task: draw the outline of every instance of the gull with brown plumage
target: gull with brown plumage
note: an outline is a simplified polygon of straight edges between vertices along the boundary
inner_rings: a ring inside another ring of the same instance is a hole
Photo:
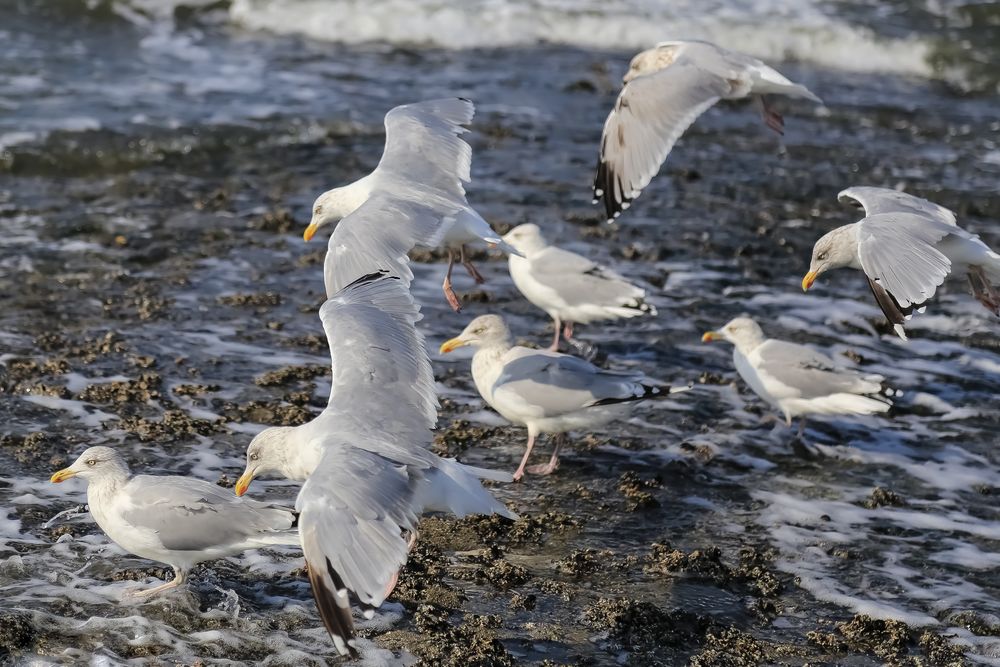
[[[600,152],[593,191],[595,204],[603,200],[608,223],[619,217],[655,176],[676,142],[699,116],[719,101],[752,97],[766,125],[779,134],[783,134],[784,119],[767,104],[765,95],[779,95],[804,98],[819,104],[821,100],[804,86],[794,83],[758,59],[703,41],[664,41],[636,55],[623,79],[624,86],[605,122],[600,143]]]

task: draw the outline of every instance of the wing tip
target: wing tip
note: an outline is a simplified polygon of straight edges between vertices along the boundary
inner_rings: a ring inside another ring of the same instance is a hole
[[[320,567],[315,563],[308,563],[308,574],[314,599],[321,618],[339,653],[357,659],[361,655],[353,645],[354,629],[346,587],[328,559],[324,559],[326,572],[336,588],[332,591],[326,584]],[[342,599],[346,606],[342,606],[338,599]]]

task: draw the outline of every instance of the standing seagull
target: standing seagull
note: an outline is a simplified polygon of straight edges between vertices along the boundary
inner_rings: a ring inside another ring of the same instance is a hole
[[[77,476],[88,482],[87,497],[90,512],[97,524],[111,540],[130,553],[170,565],[176,575],[172,581],[131,595],[148,597],[183,584],[194,565],[271,545],[299,545],[298,533],[295,529],[295,515],[289,510],[253,500],[237,498],[216,484],[188,477],[170,476],[131,475],[127,464],[115,450],[103,445],[86,449],[72,465],[53,474],[50,481],[58,483]]]
[[[571,342],[574,323],[584,324],[603,320],[634,317],[645,314],[656,315],[655,308],[644,301],[645,291],[611,270],[592,261],[581,255],[547,244],[536,224],[522,224],[506,234],[502,239],[524,256],[510,254],[509,259],[509,270],[514,283],[527,300],[547,313],[554,321],[554,339],[548,350],[557,351],[561,333]]]
[[[932,202],[894,190],[874,187],[852,187],[841,192],[837,197],[842,201],[853,201],[864,208],[866,216],[860,221],[839,227],[821,237],[814,245],[809,270],[802,282],[802,290],[808,290],[822,273],[835,268],[848,267],[864,271],[877,302],[899,336],[906,341],[903,325],[912,315],[913,311],[922,312],[938,288],[951,273],[966,274],[975,298],[995,315],[1000,315],[1000,294],[994,284],[1000,282],[1000,256],[974,235],[958,227],[954,213]]]
[[[378,607],[392,590],[416,532],[418,518],[425,512],[498,514],[513,519],[518,518],[483,488],[479,480],[512,481],[509,474],[467,466],[429,452],[437,416],[437,401],[432,371],[423,338],[414,325],[421,318],[419,308],[398,277],[379,272],[359,278],[326,302],[319,311],[333,358],[333,381],[328,405],[317,418],[302,426],[268,428],[256,436],[248,447],[246,469],[236,484],[236,495],[242,495],[256,476],[271,472],[305,482],[296,501],[302,545],[316,604],[325,625],[342,655],[352,653],[353,624],[348,596],[351,591],[368,609]]]
[[[618,217],[640,193],[657,172],[676,142],[696,118],[721,99],[738,99],[752,96],[767,126],[779,134],[783,134],[783,118],[766,104],[764,95],[775,94],[804,98],[822,104],[819,98],[803,86],[790,81],[778,72],[755,58],[702,41],[668,41],[635,55],[623,80],[625,84],[604,125],[594,191],[594,204],[603,198],[608,222]]]
[[[496,315],[484,315],[474,319],[460,335],[442,344],[439,352],[446,353],[469,344],[477,348],[472,361],[472,373],[475,384],[482,398],[503,417],[513,423],[526,426],[528,430],[527,448],[513,478],[519,480],[526,471],[546,475],[557,469],[562,439],[558,440],[548,464],[526,468],[536,437],[541,433],[562,434],[570,430],[596,427],[627,415],[635,402],[650,398],[664,398],[670,394],[685,390],[650,384],[639,373],[619,373],[603,370],[578,357],[512,345],[510,332],[503,319]]]
[[[507,252],[511,250],[467,201],[463,183],[470,181],[471,148],[460,136],[474,115],[474,106],[471,101],[460,98],[449,98],[397,106],[385,115],[386,141],[382,158],[374,171],[351,184],[326,191],[315,200],[311,220],[303,235],[307,242],[322,225],[340,220],[356,210],[372,197],[380,193],[391,192],[394,198],[418,204],[433,211],[437,217],[448,220],[443,236],[419,245],[434,247],[442,243],[447,247],[449,259],[443,290],[449,303],[455,311],[460,311],[460,302],[452,288],[451,279],[455,249],[459,252],[460,261],[478,284],[484,282],[483,277],[466,257],[465,244],[481,240],[491,247],[499,246]],[[327,284],[327,297],[333,296],[339,289]]]
[[[892,402],[882,397],[868,396],[880,393],[884,378],[879,375],[864,375],[855,371],[839,368],[831,358],[800,344],[766,338],[759,325],[752,318],[740,317],[732,320],[719,330],[706,332],[701,341],[726,340],[734,345],[733,361],[739,375],[761,399],[782,412],[789,426],[793,417],[811,414],[874,414],[888,411]],[[804,423],[800,421],[800,435]]]

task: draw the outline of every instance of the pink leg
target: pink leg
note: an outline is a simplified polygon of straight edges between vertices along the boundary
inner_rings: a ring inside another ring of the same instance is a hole
[[[385,588],[384,598],[388,597],[394,589],[398,583],[400,571],[395,572]],[[408,551],[411,551],[418,538],[418,532],[414,529],[411,533],[408,539],[407,547]]]
[[[783,118],[780,114],[769,107],[765,99],[761,94],[753,98],[764,122],[768,127],[779,135],[783,135],[784,122]]]
[[[534,474],[544,475],[548,475],[555,471],[559,465],[559,452],[563,442],[561,435],[556,439],[553,452],[549,461],[548,464],[531,466],[527,468],[527,472]]]
[[[534,445],[535,436],[529,429],[529,436],[527,444],[527,447],[519,466],[513,476],[514,481],[520,480],[524,475],[527,462],[529,458]]]
[[[185,583],[187,579],[187,573],[181,571],[175,570],[175,578],[171,581],[152,588],[141,590],[130,590],[125,593],[126,597],[138,599],[147,599],[167,590],[175,588]]]
[[[485,282],[485,278],[481,275],[471,261],[466,258],[464,244],[460,248],[460,256],[461,262],[469,274],[477,284],[482,284]]]
[[[461,312],[461,304],[452,287],[451,278],[454,262],[453,252],[449,247],[448,252],[448,266],[445,278],[442,287],[446,298],[449,304],[455,312]]]
[[[573,322],[566,322],[564,326],[563,333],[563,337],[568,341],[573,340],[573,336],[574,326]]]
[[[553,340],[551,344],[548,349],[554,352],[558,351],[560,339],[561,330],[562,326],[560,318],[556,317],[554,320],[554,335]]]

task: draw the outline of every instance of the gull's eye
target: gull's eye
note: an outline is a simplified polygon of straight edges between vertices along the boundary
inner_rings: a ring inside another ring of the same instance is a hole
[[[86,465],[91,466],[91,467],[96,465],[97,461],[96,459],[90,459],[86,461]]]
[[[322,210],[322,206],[316,206],[314,210],[314,213],[317,215],[321,214]]]
[[[482,327],[480,327],[471,332],[475,335],[479,335],[485,332],[485,329]]]
[[[258,453],[254,453],[250,454],[249,459],[252,461],[256,461],[260,458]]]
[[[825,252],[822,252],[817,255],[817,259],[821,261],[826,260],[828,256],[828,252],[824,251]]]

